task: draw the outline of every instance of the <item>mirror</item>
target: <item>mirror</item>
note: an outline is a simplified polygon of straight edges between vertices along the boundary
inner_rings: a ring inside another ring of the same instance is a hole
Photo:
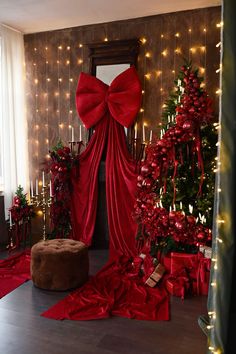
[[[107,42],[95,43],[87,45],[89,49],[90,65],[90,73],[109,85],[115,77],[128,68],[133,65],[137,68],[137,58],[140,44],[140,40],[136,39],[131,39],[129,40],[119,40]],[[134,127],[133,126],[129,128],[125,128],[125,133],[128,141],[130,141],[132,136]],[[90,140],[94,129],[90,129],[88,139]]]
[[[98,65],[96,68],[96,77],[108,85],[110,85],[114,78],[121,73],[130,67],[130,64],[115,64],[111,65]]]

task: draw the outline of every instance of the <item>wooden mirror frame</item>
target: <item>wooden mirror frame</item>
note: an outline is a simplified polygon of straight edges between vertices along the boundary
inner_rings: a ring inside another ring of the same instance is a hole
[[[90,73],[96,77],[96,70],[97,66],[104,65],[127,64],[134,65],[137,69],[137,61],[139,49],[141,43],[139,39],[135,38],[136,39],[123,40],[119,40],[88,44],[90,63]],[[133,126],[128,129],[127,134],[127,138],[130,142],[134,127]],[[89,134],[88,141],[91,138],[93,129],[89,129]]]

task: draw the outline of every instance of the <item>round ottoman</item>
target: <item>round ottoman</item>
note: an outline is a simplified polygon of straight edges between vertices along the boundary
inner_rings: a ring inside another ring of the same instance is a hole
[[[34,285],[40,288],[50,290],[66,290],[78,287],[85,283],[88,278],[89,263],[88,256],[88,250],[84,243],[69,239],[52,239],[54,240],[41,241],[34,245],[31,250],[31,275]]]

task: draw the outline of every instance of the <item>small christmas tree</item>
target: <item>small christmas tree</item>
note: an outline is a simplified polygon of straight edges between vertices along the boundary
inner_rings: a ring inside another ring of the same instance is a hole
[[[212,102],[208,96],[202,83],[203,79],[199,75],[198,70],[193,70],[190,63],[182,66],[179,74],[175,82],[176,88],[166,103],[161,128],[161,139],[148,146],[146,150],[146,159],[143,164],[138,179],[138,185],[139,189],[135,206],[135,216],[140,226],[138,236],[140,249],[145,246],[151,248],[151,252],[154,256],[158,248],[164,251],[176,250],[188,252],[197,251],[199,244],[210,244],[211,238],[212,213],[214,192],[214,176],[217,136],[213,121]]]

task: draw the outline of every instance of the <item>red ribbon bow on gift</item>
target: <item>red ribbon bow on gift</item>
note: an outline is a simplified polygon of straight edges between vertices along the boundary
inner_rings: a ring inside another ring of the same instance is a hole
[[[120,74],[113,80],[110,86],[107,85],[95,77],[81,72],[76,93],[76,105],[79,116],[87,128],[94,126],[103,118],[105,114],[109,111],[112,117],[123,126],[128,127],[132,124],[134,119],[138,112],[141,102],[141,85],[134,67],[131,67]]]
[[[173,287],[178,294],[180,294],[182,300],[184,299],[185,295],[185,294],[190,288],[190,281],[185,269],[181,269],[183,270],[177,271],[175,272],[168,277],[167,281],[170,281],[173,286]]]

